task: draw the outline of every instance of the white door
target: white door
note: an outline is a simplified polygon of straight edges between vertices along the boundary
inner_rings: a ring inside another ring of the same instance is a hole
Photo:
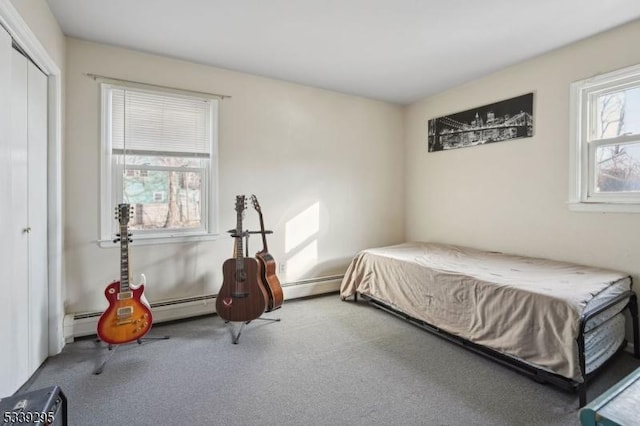
[[[28,222],[28,130],[27,126],[28,108],[27,98],[28,80],[28,64],[26,58],[16,51],[12,49],[11,60],[11,88],[12,92],[11,103],[11,128],[9,133],[10,159],[9,167],[11,171],[10,184],[11,191],[8,204],[12,211],[9,217],[10,235],[10,242],[13,252],[13,257],[11,279],[9,283],[9,293],[11,297],[11,339],[15,345],[13,362],[12,367],[18,386],[29,378],[29,305],[28,276],[29,272],[28,253],[28,242],[29,236],[27,232]]]
[[[49,328],[48,323],[48,302],[49,298],[48,289],[47,222],[47,139],[48,122],[47,77],[32,62],[28,60],[28,117],[27,121],[28,133],[28,219],[27,226],[29,230],[28,238],[29,280],[29,370],[31,374],[41,365],[48,355]]]
[[[0,238],[0,267],[6,274],[0,281],[0,342],[0,398],[13,394],[42,363],[48,354],[47,208],[47,78],[23,55],[11,47],[11,40],[4,30],[0,28],[0,179]]]
[[[0,291],[2,295],[0,299],[0,339],[5,350],[0,350],[0,398],[10,394],[19,386],[16,370],[18,355],[14,349],[17,345],[18,336],[14,329],[16,322],[14,310],[13,261],[14,257],[13,240],[14,217],[12,211],[12,207],[9,202],[12,196],[12,185],[11,150],[10,142],[12,85],[11,86],[12,66],[12,54],[11,39],[4,29],[0,26],[0,183],[0,199],[2,203],[0,207],[0,270],[4,271],[4,275],[0,280]]]

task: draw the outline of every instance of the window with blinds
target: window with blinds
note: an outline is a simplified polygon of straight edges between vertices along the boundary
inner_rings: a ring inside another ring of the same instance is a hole
[[[189,236],[199,236],[215,233],[214,201],[215,197],[216,156],[217,98],[198,97],[178,93],[102,83],[103,174],[102,197],[104,206],[101,213],[109,219],[110,224],[102,223],[102,240],[108,240],[118,229],[118,223],[113,220],[112,209],[120,203],[129,203],[135,208],[128,228],[136,232],[137,238],[171,238]]]
[[[571,173],[570,190],[570,207],[575,210],[597,211],[640,212],[640,64],[572,83],[571,88],[572,124],[570,166]]]

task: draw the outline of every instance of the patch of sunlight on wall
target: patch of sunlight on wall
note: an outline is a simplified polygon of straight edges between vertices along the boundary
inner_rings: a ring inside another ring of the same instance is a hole
[[[288,280],[299,278],[316,265],[318,258],[318,244],[317,237],[320,227],[320,203],[316,202],[306,209],[289,220],[285,225],[285,253],[287,254],[286,265],[286,274]]]
[[[308,208],[289,220],[285,225],[285,253],[289,253],[293,251],[310,238],[319,232],[319,219],[320,213],[319,202],[317,202]]]
[[[316,265],[318,257],[318,244],[316,238],[302,248],[294,255],[290,257],[287,262],[287,276],[291,279],[296,279],[301,277]]]

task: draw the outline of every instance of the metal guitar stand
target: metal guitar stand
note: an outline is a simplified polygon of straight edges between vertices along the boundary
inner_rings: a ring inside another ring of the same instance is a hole
[[[108,352],[106,357],[102,361],[96,368],[93,372],[94,375],[100,375],[103,371],[107,363],[113,356],[120,345],[107,344],[107,348],[109,352]],[[166,340],[170,338],[170,336],[153,336],[148,337],[143,337],[136,340],[137,344],[142,344],[143,341],[148,340]],[[97,344],[102,341],[99,338],[95,340]]]
[[[245,237],[245,257],[249,257],[249,236],[252,234],[262,234],[262,231],[243,231],[242,235],[238,235],[235,228],[227,231],[232,237],[237,238]],[[251,322],[251,320],[242,322],[238,331],[236,335],[231,329],[232,339],[232,343],[237,344],[239,340],[241,334],[245,326]],[[269,318],[259,317],[254,320],[270,321],[273,322],[278,322],[282,320],[279,318]],[[271,234],[274,232],[270,230],[263,232],[266,234]],[[229,320],[225,320],[225,324],[229,323]]]
[[[96,368],[93,372],[93,374],[98,375],[102,373],[106,364],[113,356],[120,345],[106,344],[109,351],[106,357],[102,361]],[[146,337],[142,337],[136,340],[137,343],[141,345],[144,340],[166,340],[170,338],[170,336],[148,336]],[[146,279],[144,275],[145,274],[141,274],[142,278],[142,284],[146,284]],[[98,337],[95,341],[98,343],[102,341]]]

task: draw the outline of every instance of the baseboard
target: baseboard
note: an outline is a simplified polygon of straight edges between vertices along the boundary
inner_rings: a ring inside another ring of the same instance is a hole
[[[286,283],[282,285],[283,291],[284,299],[287,300],[318,295],[338,291],[343,275],[334,275],[325,277],[309,279]]]
[[[153,313],[154,324],[215,313],[215,295],[208,295],[195,298],[179,299],[151,304],[151,308]],[[89,312],[91,313],[73,314],[65,315],[63,327],[65,340],[67,343],[72,342],[74,338],[96,334],[97,324],[99,318],[102,312]]]
[[[155,324],[170,321],[208,315],[215,313],[215,295],[205,295],[195,297],[170,300],[151,304]],[[336,275],[284,283],[282,287],[285,301],[293,299],[323,294],[338,291],[343,275]],[[63,326],[65,342],[69,343],[78,337],[95,335],[98,320],[102,312],[88,312],[84,313],[68,314],[64,317]]]

